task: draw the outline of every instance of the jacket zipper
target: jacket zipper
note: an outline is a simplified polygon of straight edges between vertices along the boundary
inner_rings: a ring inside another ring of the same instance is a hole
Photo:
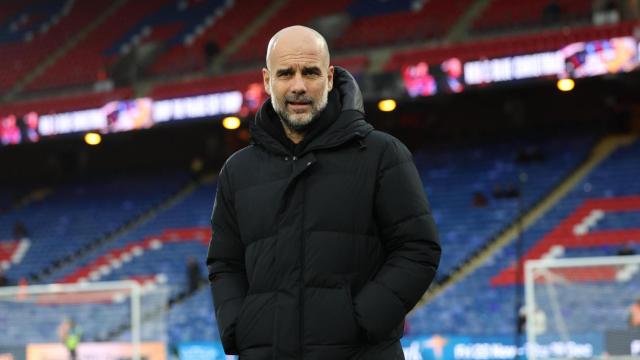
[[[301,192],[302,196],[300,229],[301,233],[300,256],[300,277],[299,284],[300,288],[299,292],[300,294],[299,305],[299,330],[300,352],[300,359],[304,360],[304,288],[304,278],[305,256],[305,235],[304,231],[305,201],[305,180],[301,178],[300,186],[301,184]],[[297,159],[295,155],[293,158],[294,164]]]

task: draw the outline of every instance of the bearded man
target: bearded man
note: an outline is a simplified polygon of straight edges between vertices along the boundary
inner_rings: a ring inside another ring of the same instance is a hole
[[[274,359],[337,360],[344,359],[391,360],[404,358],[400,343],[405,315],[415,306],[434,278],[441,252],[434,223],[424,191],[410,152],[399,140],[375,129],[365,121],[362,96],[354,78],[345,70],[331,65],[327,43],[318,32],[302,26],[292,26],[277,32],[268,44],[266,66],[262,71],[265,90],[271,96],[262,106],[251,126],[252,144],[231,156],[220,171],[212,219],[213,233],[208,252],[207,263],[221,341],[227,354],[239,354],[242,360]]]

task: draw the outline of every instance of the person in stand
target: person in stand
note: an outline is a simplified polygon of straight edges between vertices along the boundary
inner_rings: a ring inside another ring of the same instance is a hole
[[[635,255],[636,253],[629,243],[625,243],[627,244],[624,244],[622,248],[621,248],[617,251],[616,255],[621,256],[626,256]]]
[[[188,294],[195,292],[199,287],[203,278],[201,270],[196,260],[192,255],[187,260],[187,272],[188,290]]]
[[[58,335],[63,344],[68,351],[70,360],[77,360],[77,348],[80,343],[82,334],[80,327],[76,324],[74,320],[70,318],[65,318],[59,326],[58,329]]]
[[[372,127],[365,119],[362,95],[352,75],[342,68],[331,66],[327,43],[319,33],[307,27],[293,26],[281,30],[273,36],[267,48],[266,66],[262,71],[264,86],[270,97],[261,107],[251,125],[252,144],[230,156],[220,172],[212,217],[212,234],[207,257],[209,276],[221,342],[227,354],[239,354],[241,359],[316,360],[399,360],[404,358],[400,341],[405,317],[426,291],[435,275],[441,252],[436,229],[423,186],[409,150],[397,139]]]
[[[488,200],[486,196],[481,192],[479,191],[475,191],[473,195],[472,202],[472,206],[476,208],[483,208],[488,206]]]
[[[14,225],[13,234],[14,232],[14,239],[17,240],[27,239],[29,236],[28,231],[24,223],[20,222],[16,222]]]
[[[562,9],[556,0],[552,0],[544,7],[542,16],[545,23],[549,24],[558,22],[560,20],[562,13]]]
[[[0,269],[0,287],[10,286],[11,284],[11,282],[4,272],[4,271],[1,266]]]
[[[636,301],[630,306],[629,311],[629,324],[630,328],[636,329],[640,330],[640,297],[636,299]]]

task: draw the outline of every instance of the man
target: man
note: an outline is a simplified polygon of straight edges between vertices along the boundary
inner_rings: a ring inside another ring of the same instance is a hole
[[[193,256],[189,256],[187,260],[187,266],[186,270],[187,276],[187,282],[188,286],[187,291],[188,294],[194,293],[200,286],[203,278],[199,264]]]
[[[81,331],[73,319],[69,318],[65,318],[59,326],[57,331],[60,339],[69,352],[69,358],[73,360],[77,359],[77,348],[80,343],[82,335]]]
[[[4,273],[3,269],[0,267],[0,287],[10,286],[11,284],[10,280],[6,276]]]
[[[640,297],[635,300],[637,301],[630,306],[629,313],[629,325],[631,328],[635,328],[640,329]]]
[[[220,336],[226,354],[240,354],[241,360],[264,359],[340,360],[344,359],[391,360],[404,358],[399,340],[402,335],[404,316],[413,308],[433,280],[440,257],[440,246],[423,188],[409,151],[395,138],[376,130],[364,120],[362,96],[353,77],[344,70],[330,65],[327,44],[320,34],[309,28],[294,26],[279,31],[268,44],[266,68],[262,70],[265,90],[272,97],[264,103],[251,126],[252,144],[231,156],[221,170],[212,217],[212,235],[207,261]]]

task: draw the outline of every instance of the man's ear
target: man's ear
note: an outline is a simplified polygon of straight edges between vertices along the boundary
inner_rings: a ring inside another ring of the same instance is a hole
[[[270,74],[268,69],[266,68],[262,68],[263,83],[265,91],[269,96],[271,96],[270,91],[269,80],[270,82]]]
[[[334,71],[334,66],[329,66],[328,71],[328,90],[331,91],[333,87]]]

